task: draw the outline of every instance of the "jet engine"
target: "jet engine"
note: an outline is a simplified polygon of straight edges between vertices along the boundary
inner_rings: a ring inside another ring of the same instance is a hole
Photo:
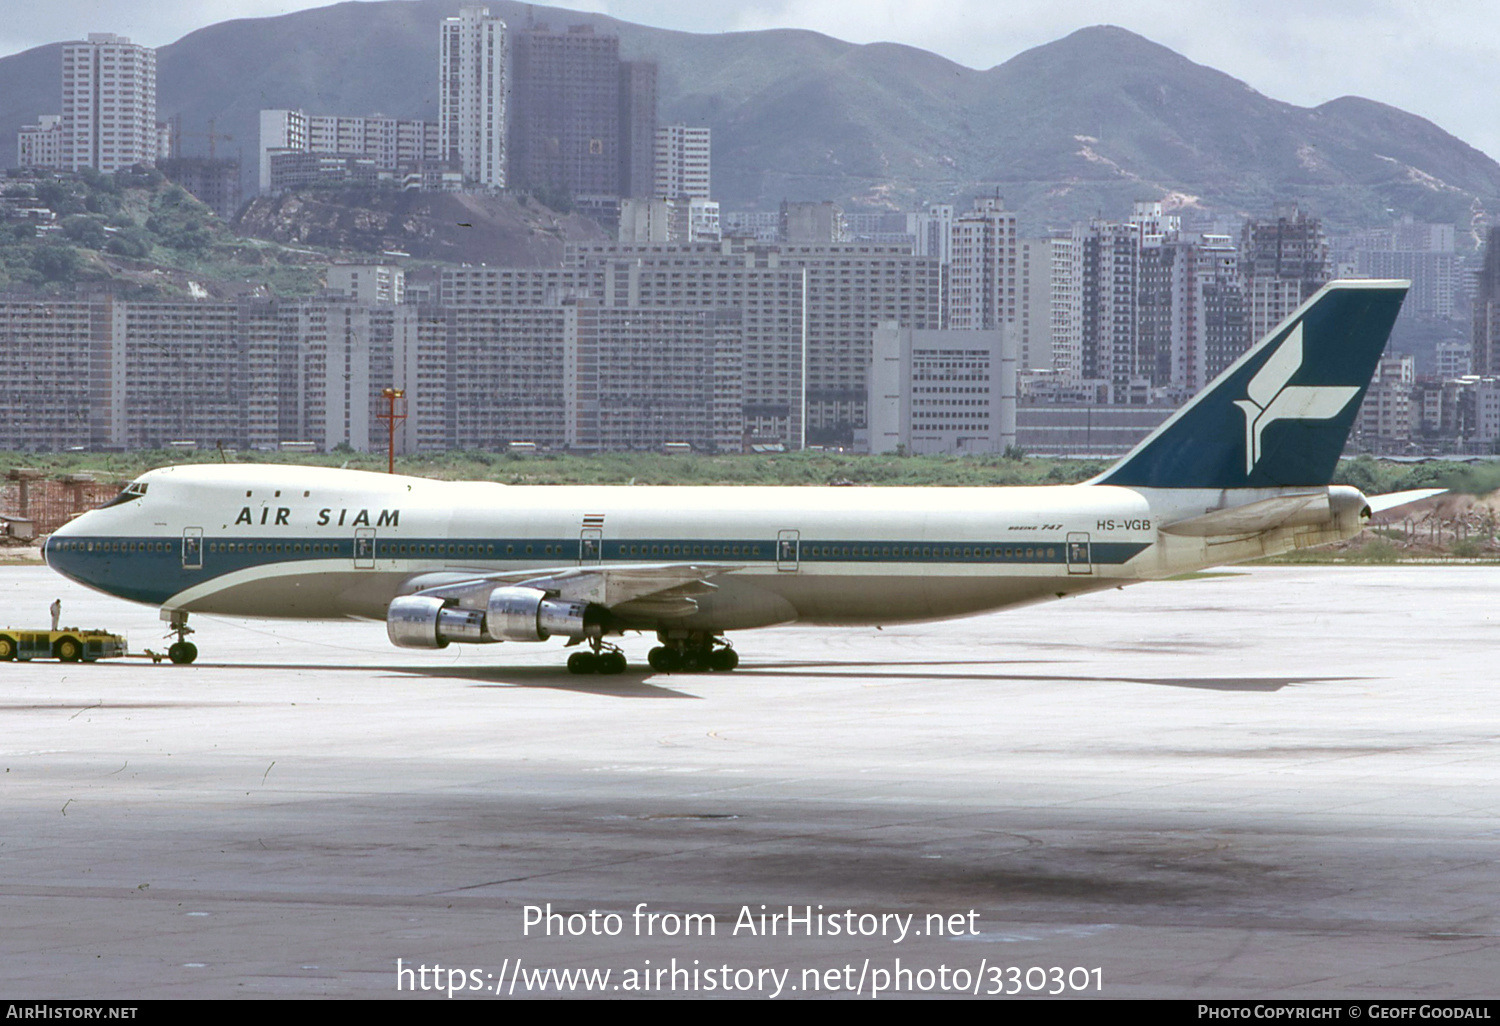
[[[555,634],[570,637],[581,637],[591,633],[598,623],[597,608],[586,602],[546,598],[546,593],[538,589],[521,586],[498,587],[490,593],[487,603],[486,630],[491,638],[498,641],[542,641]]]
[[[387,623],[389,640],[398,647],[440,649],[452,642],[543,641],[554,635],[573,638],[598,633],[603,608],[586,602],[548,598],[543,590],[521,586],[502,586],[489,592],[484,611],[456,607],[443,598],[421,594],[396,597],[388,606]]]
[[[435,649],[445,648],[452,641],[483,642],[492,640],[484,633],[485,613],[447,606],[442,599],[418,595],[394,598],[389,605],[387,615],[388,636],[392,643],[400,647]]]

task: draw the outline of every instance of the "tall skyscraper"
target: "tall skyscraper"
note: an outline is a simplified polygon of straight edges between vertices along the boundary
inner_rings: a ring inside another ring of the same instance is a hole
[[[1019,239],[1018,248],[1020,262],[1017,283],[1019,306],[1017,314],[1016,350],[1017,368],[1025,370],[1054,370],[1052,276],[1054,253],[1054,240],[1050,238]]]
[[[1140,365],[1153,387],[1172,386],[1181,397],[1199,391],[1244,351],[1248,344],[1242,288],[1238,271],[1238,254],[1229,236],[1172,231],[1147,237],[1141,253],[1138,320]]]
[[[1246,284],[1249,343],[1257,341],[1333,277],[1327,241],[1320,219],[1311,217],[1293,204],[1278,204],[1272,218],[1248,220],[1244,226],[1241,241],[1241,268]]]
[[[621,99],[622,77],[618,37],[595,34],[589,24],[576,25],[561,33],[539,23],[514,33],[513,115],[510,128],[512,185],[546,191],[573,197],[621,196]]]
[[[621,80],[619,101],[620,196],[625,197],[646,198],[652,195],[654,186],[655,150],[657,122],[658,68],[654,61],[633,61],[620,63]]]
[[[1070,239],[1053,240],[1053,342],[1055,367],[1069,383],[1098,382],[1107,387],[1110,402],[1121,404],[1147,401],[1151,371],[1141,365],[1137,319],[1140,281],[1141,226],[1134,223],[1095,222],[1074,227]]]
[[[1015,213],[1004,208],[1003,201],[997,196],[977,198],[973,210],[959,215],[952,222],[951,268],[948,285],[947,326],[953,330],[995,330],[1016,320],[1018,309],[1017,276],[1017,219]]]
[[[445,19],[441,28],[439,130],[442,158],[461,168],[466,184],[503,189],[507,183],[508,74],[509,70],[508,37],[505,22],[489,15],[488,6],[468,4],[461,7],[459,16]]]
[[[61,166],[68,171],[89,167],[108,173],[140,163],[153,163],[159,153],[156,117],[156,57],[154,49],[130,43],[127,38],[107,33],[91,33],[86,41],[63,44]]]
[[[1500,372],[1500,227],[1490,227],[1487,233],[1482,267],[1477,277],[1477,285],[1473,305],[1473,327],[1471,360],[1473,373],[1481,375],[1494,375]]]

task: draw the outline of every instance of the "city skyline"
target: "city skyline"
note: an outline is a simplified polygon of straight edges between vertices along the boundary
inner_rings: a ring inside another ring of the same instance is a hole
[[[976,0],[960,0],[937,7],[889,2],[853,4],[852,0],[732,0],[709,8],[676,0],[578,0],[565,8],[685,32],[749,31],[772,28],[802,28],[856,43],[888,41],[924,48],[971,68],[987,68],[1090,24],[1115,23],[1235,77],[1270,98],[1311,107],[1344,95],[1360,95],[1422,116],[1490,155],[1500,153],[1500,130],[1488,113],[1485,97],[1500,86],[1500,73],[1489,59],[1484,26],[1494,18],[1490,8],[1476,0],[1457,0],[1439,8],[1398,0],[1371,0],[1357,4],[1342,0],[1313,9],[1291,4],[1209,3],[1205,0],[1147,0],[1124,11],[1101,0],[1069,0],[1064,4],[1024,0],[1001,7]],[[209,6],[177,0],[68,0],[14,10],[0,29],[0,55],[87,36],[90,31],[111,31],[148,46],[162,47],[201,27],[236,18],[275,16],[327,5],[319,0],[218,0]]]

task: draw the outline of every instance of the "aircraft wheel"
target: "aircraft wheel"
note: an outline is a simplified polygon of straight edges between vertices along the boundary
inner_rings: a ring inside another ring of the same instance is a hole
[[[580,675],[598,672],[598,658],[591,652],[581,651],[572,653],[568,658],[567,667],[571,673]]]
[[[707,668],[707,661],[704,653],[692,650],[688,650],[681,655],[681,667],[684,672],[694,673],[701,672]]]
[[[169,647],[168,658],[174,664],[182,665],[191,664],[197,657],[197,647],[191,642],[177,642]]]
[[[599,672],[606,674],[618,674],[626,671],[628,664],[623,652],[613,651],[605,653],[599,657]]]
[[[15,658],[17,649],[15,640],[8,636],[0,635],[0,661],[8,661]]]
[[[676,653],[664,646],[656,646],[648,654],[648,664],[654,669],[661,672],[669,672],[676,667]]]
[[[714,670],[724,672],[731,671],[736,668],[739,662],[739,657],[734,649],[725,647],[714,651],[709,658],[710,667]]]
[[[82,646],[76,639],[69,637],[64,637],[57,642],[55,650],[57,658],[63,662],[75,662],[79,660],[82,654]]]

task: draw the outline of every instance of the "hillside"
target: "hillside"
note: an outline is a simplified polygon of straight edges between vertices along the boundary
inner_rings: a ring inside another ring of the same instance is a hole
[[[236,237],[209,208],[155,171],[101,175],[87,170],[78,176],[44,177],[7,181],[0,190],[7,200],[43,206],[57,213],[56,222],[41,232],[30,222],[9,223],[0,234],[0,291],[28,291],[69,294],[75,287],[107,283],[115,294],[138,298],[187,296],[300,295],[321,289],[328,258],[317,253]]]
[[[891,44],[854,45],[800,29],[700,35],[647,28],[592,14],[493,0],[490,8],[513,25],[545,21],[556,27],[585,21],[620,36],[624,56],[659,61],[661,120],[708,124],[714,131],[714,190],[728,208],[773,208],[782,199],[835,199],[852,208],[900,207],[1000,190],[1031,232],[1154,197],[1231,216],[1267,211],[1277,199],[1301,199],[1337,227],[1386,221],[1389,211],[1462,224],[1500,203],[1500,165],[1427,121],[1368,100],[1348,96],[1310,109],[1277,101],[1232,78],[1120,28],[1089,27],[986,70],[971,70],[919,49]],[[458,8],[456,0],[389,0],[377,3],[347,3],[277,17],[230,21],[202,29],[158,51],[159,116],[182,114],[186,131],[202,133],[211,117],[252,163],[262,107],[295,107],[320,112],[435,118],[437,25]],[[15,129],[38,114],[58,109],[58,45],[0,59],[0,162],[13,160]]]
[[[351,189],[334,191],[314,190],[254,200],[236,221],[236,229],[245,235],[291,245],[305,245],[333,251],[374,254],[397,251],[418,259],[517,266],[552,266],[561,262],[566,241],[602,241],[606,235],[594,222],[576,215],[560,215],[532,201],[471,195],[396,192],[388,190]]]

